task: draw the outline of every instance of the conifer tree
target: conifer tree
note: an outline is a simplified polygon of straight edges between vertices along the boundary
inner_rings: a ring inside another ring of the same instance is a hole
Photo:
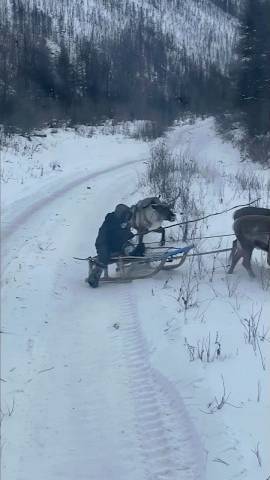
[[[239,48],[240,64],[236,86],[236,100],[237,106],[244,114],[244,123],[246,130],[250,137],[257,135],[265,134],[270,131],[270,4],[269,0],[247,0],[246,5],[241,24]]]

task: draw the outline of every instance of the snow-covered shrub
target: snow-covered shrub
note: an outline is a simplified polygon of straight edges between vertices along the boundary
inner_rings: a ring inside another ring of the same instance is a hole
[[[260,197],[262,191],[264,187],[263,180],[257,175],[248,171],[240,169],[236,174],[235,177],[235,186],[238,193],[239,191],[239,187],[245,192],[247,193],[249,201],[254,200],[256,198]]]
[[[265,328],[263,324],[261,327],[262,309],[261,307],[258,312],[254,312],[253,309],[251,313],[244,318],[240,319],[241,323],[244,328],[244,338],[246,343],[251,345],[256,356],[258,353],[264,370],[266,369],[265,360],[263,356],[260,344],[265,341],[268,333],[268,331],[265,332]]]
[[[151,157],[147,166],[146,179],[154,195],[161,196],[162,200],[169,202],[171,202],[174,198],[178,189],[178,166],[176,161],[169,149],[165,141],[161,140],[153,145],[151,151]]]
[[[257,136],[248,142],[247,143],[247,151],[248,155],[251,159],[260,163],[266,166],[270,166],[270,133],[266,134],[268,135],[263,135]]]
[[[197,341],[196,345],[191,345],[185,337],[185,345],[188,351],[190,360],[191,361],[199,360],[204,363],[210,363],[217,359],[221,359],[221,340],[217,331],[216,334],[215,340],[211,337],[211,333],[209,332],[208,336],[202,338]]]
[[[183,222],[187,222],[190,216],[197,216],[203,212],[198,208],[197,204],[203,205],[202,191],[197,188],[195,193],[193,186],[198,176],[198,167],[196,162],[188,152],[184,152],[177,154],[173,154],[164,140],[160,140],[159,142],[155,143],[151,149],[151,157],[147,167],[146,177],[145,175],[144,183],[150,187],[150,193],[156,196],[160,196],[162,200],[172,204],[176,212],[182,215]],[[184,223],[182,236],[183,242],[187,239],[190,226],[188,223]]]
[[[189,263],[186,275],[182,277],[180,286],[178,290],[177,300],[179,304],[179,311],[184,311],[185,316],[185,320],[187,320],[186,313],[191,308],[197,307],[198,303],[199,280],[195,272],[196,266],[195,256],[190,258],[188,263]]]
[[[165,128],[165,126],[161,123],[157,121],[143,121],[139,122],[134,123],[136,126],[130,134],[130,137],[135,139],[147,141],[157,139],[157,138],[162,136],[164,132]]]
[[[192,180],[198,172],[197,166],[194,160],[186,153],[177,155],[173,155],[165,141],[161,140],[152,147],[150,161],[148,165],[146,177],[152,191],[156,196],[160,195],[165,201],[172,202],[174,205],[179,199],[180,203],[180,207],[186,209],[193,201],[191,193],[191,188]]]

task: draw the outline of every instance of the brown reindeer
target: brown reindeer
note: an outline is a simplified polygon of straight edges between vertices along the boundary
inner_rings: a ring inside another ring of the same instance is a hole
[[[231,274],[239,260],[243,257],[243,265],[246,269],[251,277],[256,277],[251,267],[251,258],[254,248],[257,248],[267,252],[267,262],[270,266],[270,215],[245,215],[235,219],[233,227],[236,237],[236,242],[234,240],[231,255],[231,265],[228,271]]]
[[[233,215],[233,219],[235,220],[243,216],[252,215],[257,215],[270,216],[270,209],[268,208],[266,208],[249,206],[248,207],[244,207],[239,209],[235,211]]]
[[[259,215],[270,216],[270,209],[266,208],[258,207],[249,206],[238,209],[234,212],[233,217],[234,221],[239,218],[244,216],[251,215]],[[237,240],[234,240],[232,246],[232,250],[233,252],[236,248]],[[230,261],[231,259],[231,254],[230,256]]]

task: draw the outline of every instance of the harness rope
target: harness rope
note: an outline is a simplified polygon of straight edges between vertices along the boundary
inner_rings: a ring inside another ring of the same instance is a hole
[[[191,223],[194,223],[208,218],[214,216],[229,212],[230,211],[240,207],[243,207],[251,205],[261,200],[261,198],[257,198],[257,199],[251,202],[244,204],[236,205],[228,209],[226,209],[222,211],[206,215],[206,216],[191,220],[181,222],[171,225],[162,228],[164,229],[164,230],[175,226],[184,225]],[[147,230],[149,231],[141,232],[140,234],[138,233],[133,236],[136,236],[140,235],[143,233],[143,235],[153,232],[155,232],[155,230]]]
[[[223,235],[206,236],[202,237],[198,237],[190,238],[186,239],[186,241],[200,240],[206,239],[219,238],[234,236],[236,235],[234,234],[221,234]],[[160,245],[158,241],[154,242],[142,242],[146,245],[151,245],[156,244]],[[159,246],[157,247],[148,247],[149,249],[153,249],[157,248],[162,249],[167,249],[167,247],[165,246]],[[169,241],[166,241],[166,243],[174,243],[180,241],[178,240],[173,240]],[[270,231],[266,231],[264,232],[259,232],[262,234],[270,234]],[[169,248],[173,248],[175,247],[171,247]]]
[[[251,205],[259,201],[262,198],[258,198],[251,202],[244,204],[236,205],[228,209],[195,219],[187,221],[181,222],[165,227],[163,227],[164,229],[171,228],[175,226],[183,225],[200,221],[208,218],[214,216],[226,213],[237,208]],[[226,237],[235,236],[235,234],[224,234],[218,235],[199,237],[195,237],[186,240],[188,241],[199,240],[215,238],[221,238]],[[223,249],[221,250],[217,250],[208,252],[204,252],[195,254],[189,254],[186,256],[194,256],[203,255],[211,253],[226,252],[232,249]],[[76,257],[72,257],[77,260],[88,261],[93,257],[89,256],[85,258]],[[160,242],[143,242],[147,245],[156,244]],[[148,233],[155,232],[155,230],[150,230],[143,233],[144,235]],[[174,240],[166,242],[169,243],[173,243],[176,241]],[[160,245],[159,249],[165,249],[168,247],[161,247]],[[266,234],[270,234],[270,232],[260,232]],[[134,235],[134,237],[139,235],[143,232]],[[179,248],[177,247],[170,247],[173,248]],[[270,245],[270,238],[269,243]]]
[[[218,238],[234,236],[236,235],[233,233],[231,234],[225,234],[209,236],[197,237],[185,239],[187,240],[185,241],[201,240],[205,239]],[[159,244],[159,242],[158,241],[152,242],[142,242],[146,245]],[[167,240],[166,243],[174,243],[180,240]],[[166,247],[159,247],[162,248],[168,248]],[[268,233],[267,231],[266,233]],[[149,248],[151,248],[150,246]]]

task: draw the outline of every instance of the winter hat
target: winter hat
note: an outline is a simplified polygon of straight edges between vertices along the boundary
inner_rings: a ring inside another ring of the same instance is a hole
[[[132,215],[131,209],[126,205],[124,204],[118,204],[115,209],[115,214],[119,219],[122,222],[129,221]]]

